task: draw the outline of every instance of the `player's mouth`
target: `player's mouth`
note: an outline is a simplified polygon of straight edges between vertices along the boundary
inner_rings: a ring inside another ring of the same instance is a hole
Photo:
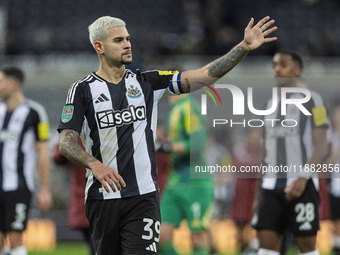
[[[132,51],[128,51],[124,53],[123,52],[123,56],[126,56],[131,57],[132,55]]]

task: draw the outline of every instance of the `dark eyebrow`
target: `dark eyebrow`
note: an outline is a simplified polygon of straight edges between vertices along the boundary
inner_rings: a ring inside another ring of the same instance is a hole
[[[115,40],[122,40],[126,38],[130,38],[130,35],[129,35],[125,37],[123,36],[119,36],[112,38]]]

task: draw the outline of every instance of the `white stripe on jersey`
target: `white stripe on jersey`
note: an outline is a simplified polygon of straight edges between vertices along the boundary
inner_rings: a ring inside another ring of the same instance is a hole
[[[88,81],[91,77],[91,75],[88,75],[87,77],[82,80],[78,81],[71,85],[71,86],[68,91],[66,102],[66,106],[67,104],[71,104],[73,103],[76,90],[79,84],[84,81]]]
[[[311,91],[311,96],[314,101],[315,105],[315,107],[320,107],[324,106],[323,100],[322,99],[320,95],[321,94],[316,93],[315,91]]]
[[[39,103],[35,101],[28,99],[27,102],[30,107],[36,111],[37,111],[38,114],[40,119],[40,122],[47,122],[49,121],[47,113],[44,107]]]
[[[160,89],[162,90],[158,90],[154,91],[154,100],[151,123],[151,128],[153,132],[153,139],[155,143],[156,137],[156,133],[158,117],[158,106],[157,106],[159,101],[166,92],[170,90],[166,89]]]
[[[22,150],[24,154],[24,163],[25,161],[24,168],[24,174],[27,186],[32,192],[34,189],[34,180],[33,175],[34,177],[33,171],[35,170],[36,166],[36,150],[32,149],[32,144],[35,144],[35,138],[34,132],[33,130],[29,130],[25,135],[23,139]]]
[[[132,139],[133,137],[134,155],[134,162],[136,178],[138,181],[137,183],[140,195],[144,194],[149,193],[156,190],[154,182],[152,178],[151,171],[151,165],[150,160],[145,160],[149,158],[149,153],[146,148],[148,147],[146,137],[144,130],[145,130],[148,122],[148,120],[143,121],[138,121],[133,123],[135,132],[133,132]],[[126,93],[126,97],[129,105],[134,105],[143,106],[146,110],[145,99],[143,92],[142,94],[142,89],[137,79],[136,75],[130,75],[125,79]],[[130,84],[133,84],[135,89],[140,91],[141,96],[137,97],[129,97],[128,91]]]
[[[99,134],[101,145],[100,147],[101,149],[102,162],[110,167],[114,169],[118,172],[119,171],[116,158],[118,147],[118,142],[116,126],[111,128],[103,129],[102,128]],[[102,83],[99,79],[89,84],[92,96],[95,99],[99,97],[103,94],[110,100],[99,103],[96,103],[96,100],[91,101],[96,112],[101,111],[101,109],[112,109],[112,101],[110,93],[107,86],[106,82],[102,81]],[[103,192],[104,199],[121,198],[121,194],[120,191],[113,192],[109,185],[110,193]],[[92,154],[89,147],[87,150],[88,153]],[[98,119],[96,118],[97,125],[99,126]],[[86,137],[90,137],[89,133]]]
[[[76,89],[79,84],[79,82],[74,83],[71,87],[70,87],[68,92],[66,101],[66,105],[68,104],[72,104],[73,102]]]
[[[340,197],[340,173],[338,172],[333,171],[331,174],[330,192],[333,196],[338,197]],[[334,133],[332,135],[332,151],[336,153],[340,148],[340,136],[334,129]],[[334,165],[339,166],[340,164],[340,158],[337,158]]]

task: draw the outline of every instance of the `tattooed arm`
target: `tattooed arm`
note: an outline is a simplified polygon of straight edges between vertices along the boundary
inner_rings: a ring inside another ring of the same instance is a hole
[[[115,193],[116,189],[121,190],[121,188],[126,186],[124,181],[122,177],[113,169],[103,164],[95,158],[86,152],[84,150],[78,143],[79,133],[73,130],[69,129],[65,129],[60,132],[60,136],[59,147],[61,153],[70,160],[76,164],[80,166],[91,170],[98,181],[100,181],[107,192],[110,192],[108,185],[109,185]]]
[[[245,30],[244,37],[243,41],[242,41],[226,54],[218,59],[199,69],[190,71],[186,71],[182,73],[181,78],[182,87],[184,92],[188,93],[197,89],[203,86],[201,83],[209,84],[213,84],[217,80],[222,77],[227,73],[241,61],[249,52],[258,48],[264,43],[274,41],[278,38],[275,37],[267,38],[264,37],[270,34],[278,28],[275,27],[269,28],[275,21],[270,19],[268,16],[260,20],[253,28],[254,20],[252,17]]]

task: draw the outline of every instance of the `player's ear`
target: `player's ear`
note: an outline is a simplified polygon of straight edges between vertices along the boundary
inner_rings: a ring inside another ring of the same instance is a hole
[[[300,77],[302,72],[302,71],[301,67],[297,66],[298,67],[294,68],[295,75],[298,77]]]
[[[94,43],[94,47],[98,54],[99,53],[103,53],[104,51],[104,47],[102,42],[100,41],[95,41]]]

